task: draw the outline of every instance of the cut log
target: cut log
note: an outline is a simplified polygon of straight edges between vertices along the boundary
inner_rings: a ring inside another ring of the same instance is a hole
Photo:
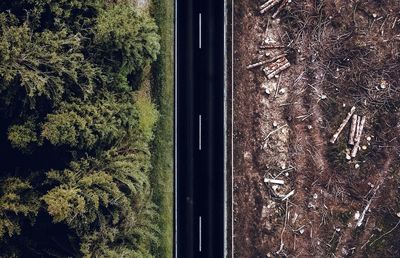
[[[281,48],[285,48],[285,46],[277,43],[267,43],[264,45],[260,45],[259,48],[262,49],[268,49]]]
[[[358,151],[360,143],[363,130],[366,119],[364,115],[361,119],[360,124],[357,129],[356,135],[355,142],[351,155],[351,157],[355,158]]]
[[[247,66],[247,69],[251,69],[256,67],[261,66],[267,63],[268,62],[266,59],[265,61],[261,61]]]
[[[285,63],[285,64],[281,66],[277,69],[271,73],[266,77],[269,79],[271,79],[276,75],[289,68],[290,67],[290,63],[289,62]]]
[[[275,184],[284,185],[284,181],[282,180],[276,179],[272,179],[264,178],[264,182],[266,183]]]
[[[249,65],[245,68],[250,69],[260,66],[261,66],[265,64],[274,62],[281,59],[287,55],[285,54],[281,54],[279,55],[278,55],[267,60],[262,61]]]
[[[260,6],[260,8],[261,10],[265,8],[269,5],[274,1],[276,0],[269,0],[267,1],[263,4]]]
[[[337,139],[339,135],[343,129],[350,119],[354,112],[356,108],[353,106],[350,111],[347,115],[346,117],[341,124],[338,129],[332,137],[330,141],[332,143],[334,143]]]
[[[357,117],[358,117],[355,113],[352,117],[352,121],[350,131],[349,142],[347,142],[351,145],[354,145],[355,136],[357,127]]]
[[[272,17],[274,20],[277,16],[282,10],[286,5],[288,2],[288,0],[283,0],[282,2],[276,11],[272,16]]]
[[[287,199],[293,195],[294,195],[295,191],[296,190],[292,190],[292,191],[287,194],[287,195],[282,198],[282,202],[283,201]]]
[[[288,63],[288,60],[285,58],[281,58],[272,63],[270,63],[263,69],[264,73],[268,76],[268,75],[287,63]]]
[[[268,3],[264,3],[266,4],[264,8],[261,8],[261,9],[260,13],[263,14],[268,11],[280,2],[282,0],[273,0],[271,1],[266,2]],[[264,6],[263,4],[262,6]]]
[[[285,59],[282,60],[287,59],[283,57],[287,56],[286,55],[285,53],[283,54],[281,54],[273,57],[267,60],[267,63],[271,63],[281,59],[283,58]]]

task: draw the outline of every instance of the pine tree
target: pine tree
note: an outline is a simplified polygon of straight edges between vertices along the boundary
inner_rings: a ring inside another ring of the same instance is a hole
[[[148,14],[139,12],[126,0],[109,1],[105,0],[21,0],[0,2],[0,100],[0,160],[0,194],[0,254],[9,257],[122,257],[152,257],[150,246],[158,243],[158,233],[155,222],[157,206],[152,202],[149,175],[151,167],[151,154],[150,149],[154,126],[158,118],[158,112],[150,97],[137,90],[143,73],[157,57],[160,47],[156,24]]]

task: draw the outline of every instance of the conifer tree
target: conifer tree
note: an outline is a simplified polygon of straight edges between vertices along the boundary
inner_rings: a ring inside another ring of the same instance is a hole
[[[140,78],[151,63],[156,60],[160,47],[156,24],[150,16],[135,9],[131,1],[85,0],[18,0],[0,2],[0,104],[0,255],[9,257],[152,257],[150,246],[158,244],[158,230],[155,225],[156,207],[151,198],[152,191],[150,185],[151,154],[150,149],[154,126],[158,118],[158,112],[150,97],[140,94]]]

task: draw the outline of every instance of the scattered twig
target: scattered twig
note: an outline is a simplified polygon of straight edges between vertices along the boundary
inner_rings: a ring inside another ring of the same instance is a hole
[[[370,247],[371,246],[377,241],[381,239],[392,232],[397,228],[400,223],[400,219],[395,226],[391,229],[382,235],[378,238],[374,240],[374,241],[370,243]]]
[[[288,200],[286,200],[285,214],[284,227],[282,228],[280,242],[280,247],[278,251],[275,253],[277,254],[281,253],[283,250],[284,244],[283,240],[283,236],[286,226],[287,222],[288,206]]]

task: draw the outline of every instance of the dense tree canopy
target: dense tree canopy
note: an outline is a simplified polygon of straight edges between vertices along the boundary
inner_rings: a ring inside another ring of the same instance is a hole
[[[158,113],[149,96],[140,87],[143,74],[157,57],[160,49],[158,29],[153,19],[145,12],[137,11],[130,1],[84,0],[20,0],[0,2],[0,253],[6,257],[145,257],[152,256],[149,247],[158,243],[158,230],[155,226],[155,205],[152,201],[149,177],[151,166],[150,146]]]

